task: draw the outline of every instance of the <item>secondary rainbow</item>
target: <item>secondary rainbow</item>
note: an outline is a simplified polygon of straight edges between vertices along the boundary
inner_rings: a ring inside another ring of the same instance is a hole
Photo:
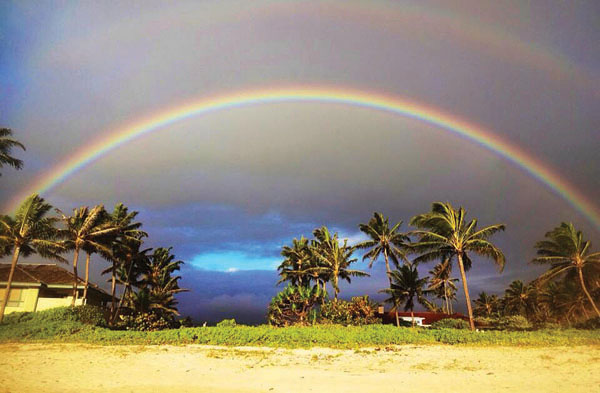
[[[600,229],[600,211],[587,197],[541,162],[520,148],[479,126],[433,108],[398,97],[357,90],[322,87],[313,87],[264,89],[249,90],[202,99],[148,117],[114,131],[105,134],[41,175],[7,204],[5,211],[14,211],[22,200],[31,193],[46,193],[80,170],[94,162],[112,150],[120,146],[152,132],[168,132],[167,125],[192,117],[245,106],[291,102],[312,102],[350,105],[394,114],[423,121],[475,142],[511,162],[543,183],[567,201]]]

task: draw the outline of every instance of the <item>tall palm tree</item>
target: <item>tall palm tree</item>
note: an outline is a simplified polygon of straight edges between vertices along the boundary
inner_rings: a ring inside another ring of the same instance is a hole
[[[116,265],[116,278],[118,283],[122,285],[124,289],[115,312],[112,317],[112,323],[117,318],[122,307],[129,294],[132,290],[132,286],[138,286],[141,282],[138,278],[143,272],[144,267],[148,265],[149,253],[152,249],[150,248],[141,250],[141,242],[133,242],[129,241],[125,246],[117,247],[116,252],[112,255],[118,262]],[[105,274],[113,271],[111,267],[101,273]]]
[[[1,169],[4,165],[8,165],[16,169],[21,169],[24,163],[20,160],[11,156],[12,149],[15,147],[18,147],[25,150],[25,146],[21,143],[11,138],[12,134],[12,130],[5,128],[0,128],[0,167]]]
[[[381,213],[375,212],[367,224],[359,224],[359,229],[371,239],[360,243],[355,246],[358,249],[367,249],[368,251],[364,254],[363,259],[370,259],[369,268],[371,268],[374,262],[383,254],[386,268],[386,273],[391,284],[392,282],[390,264],[390,259],[397,268],[400,260],[408,262],[406,254],[404,250],[406,242],[410,240],[406,234],[399,232],[402,220],[390,228],[389,219]],[[399,321],[397,307],[394,307],[396,316],[396,323],[399,327]]]
[[[564,223],[545,234],[546,239],[536,243],[537,252],[537,256],[532,262],[537,264],[550,265],[550,269],[537,280],[542,282],[547,281],[555,277],[572,272],[576,273],[580,285],[588,300],[598,316],[600,318],[600,312],[591,295],[587,288],[584,276],[591,274],[600,268],[600,252],[590,253],[590,242],[583,239],[583,235],[581,231],[577,231],[572,223]]]
[[[394,304],[396,308],[400,303],[404,304],[404,311],[410,311],[413,325],[415,324],[414,313],[415,300],[427,308],[428,302],[425,297],[426,291],[424,288],[428,281],[428,278],[419,278],[419,274],[415,264],[404,264],[398,269],[391,272],[392,283],[389,288],[380,291],[380,292],[389,294],[390,298],[384,301]]]
[[[56,227],[58,218],[48,216],[48,212],[53,208],[50,204],[45,203],[44,199],[34,194],[25,200],[18,210],[14,218],[6,215],[0,217],[0,243],[9,250],[13,252],[11,267],[0,311],[0,322],[2,322],[9,297],[14,273],[20,255],[26,256],[37,253],[43,257],[54,259],[63,262],[67,262],[59,254],[64,251],[60,244],[56,240],[58,231]]]
[[[142,239],[148,235],[139,229],[143,224],[135,221],[138,214],[138,211],[131,211],[121,203],[115,206],[113,211],[108,218],[112,226],[117,227],[116,239],[112,242],[111,253],[103,255],[113,263],[111,267],[102,273],[111,272],[111,294],[112,298],[111,307],[111,316],[116,316],[116,295],[117,273],[118,264],[124,260],[118,258],[118,255],[122,255],[126,254],[128,249],[142,243]]]
[[[358,260],[351,257],[356,249],[347,245],[347,238],[341,244],[336,233],[332,235],[326,226],[316,229],[313,233],[317,241],[315,247],[313,247],[313,252],[318,261],[322,263],[322,269],[331,281],[334,292],[334,300],[337,301],[340,290],[339,285],[339,279],[346,280],[349,284],[351,281],[351,277],[366,277],[370,274],[357,270],[349,269],[350,265]]]
[[[439,298],[444,300],[444,304],[442,308],[442,311],[447,314],[452,314],[452,302],[456,297],[456,292],[457,288],[455,282],[459,280],[451,277],[451,259],[448,257],[443,259],[443,261],[434,266],[433,270],[429,272],[431,276],[429,280],[429,285],[428,290],[435,294]]]
[[[475,305],[474,314],[480,316],[484,316],[489,318],[497,313],[500,306],[500,301],[497,295],[489,295],[483,290],[479,295],[479,297],[474,301]]]
[[[505,225],[497,224],[477,230],[477,220],[465,221],[466,211],[461,207],[457,210],[449,203],[434,202],[430,212],[412,217],[410,224],[420,229],[412,232],[419,239],[412,246],[414,251],[422,254],[414,260],[417,262],[422,262],[441,259],[448,256],[457,258],[465,294],[471,329],[475,329],[471,302],[467,284],[466,271],[470,269],[472,262],[468,254],[472,252],[492,259],[501,271],[505,263],[505,255],[487,239],[494,234],[505,229]]]
[[[87,251],[88,257],[86,260],[86,273],[85,296],[87,296],[87,288],[89,277],[89,256],[92,251],[96,250],[103,253],[111,253],[111,244],[105,240],[109,238],[115,239],[118,229],[107,218],[107,214],[102,205],[98,205],[90,209],[87,207],[82,207],[73,210],[73,214],[69,216],[64,215],[60,210],[56,210],[61,214],[65,227],[60,232],[60,236],[64,239],[62,243],[63,247],[69,251],[73,251],[73,273],[74,277],[72,299],[71,305],[74,307],[78,292],[77,290],[78,278],[78,264],[79,254],[81,250]]]
[[[145,258],[141,260],[140,268],[141,278],[139,283],[140,289],[137,294],[132,295],[135,303],[139,312],[154,312],[167,318],[171,318],[175,315],[179,315],[177,308],[177,301],[174,296],[178,293],[189,291],[186,289],[180,288],[178,282],[182,277],[172,275],[177,271],[179,271],[184,262],[176,259],[171,253],[172,248],[157,248],[149,258]]]
[[[277,284],[288,281],[293,285],[308,285],[310,277],[307,277],[307,270],[310,266],[312,257],[308,240],[303,235],[299,240],[294,238],[292,242],[292,246],[285,246],[282,248],[281,255],[285,258],[278,268],[279,274],[281,278]]]

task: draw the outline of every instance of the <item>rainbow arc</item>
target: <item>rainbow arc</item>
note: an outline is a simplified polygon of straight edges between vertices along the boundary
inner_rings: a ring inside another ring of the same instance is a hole
[[[104,134],[97,140],[81,149],[42,174],[15,196],[5,207],[6,211],[14,211],[22,200],[31,193],[45,194],[77,172],[90,165],[114,149],[152,132],[168,132],[166,126],[185,119],[240,107],[288,102],[311,102],[341,104],[371,109],[418,120],[435,126],[467,139],[489,150],[508,161],[538,180],[566,200],[600,229],[600,213],[597,207],[575,187],[539,160],[519,147],[501,138],[489,130],[434,108],[419,104],[399,97],[356,90],[324,87],[294,87],[288,88],[249,90],[202,99],[144,118],[121,128]]]

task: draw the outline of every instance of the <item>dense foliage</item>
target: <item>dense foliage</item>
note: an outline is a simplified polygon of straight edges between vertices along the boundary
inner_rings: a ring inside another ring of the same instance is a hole
[[[368,296],[361,297],[354,297],[349,301],[340,300],[336,301],[328,301],[320,306],[318,321],[321,323],[327,323],[345,325],[363,325],[381,323],[380,317],[376,315],[378,305],[370,300]]]
[[[273,298],[269,306],[267,318],[269,324],[276,326],[288,326],[296,324],[305,325],[314,323],[316,319],[316,311],[313,307],[324,300],[325,293],[320,287],[316,286],[312,287],[288,285],[287,287]]]
[[[74,306],[79,295],[78,265],[80,252],[86,252],[85,279],[83,298],[84,302],[87,296],[91,255],[99,254],[111,264],[101,274],[111,274],[111,288],[112,300],[110,311],[109,324],[117,328],[152,330],[174,326],[178,315],[176,294],[185,291],[177,285],[180,277],[175,274],[184,262],[175,260],[170,248],[158,248],[151,254],[152,249],[142,249],[143,239],[148,235],[139,229],[143,225],[135,220],[138,212],[132,211],[122,204],[117,204],[112,212],[106,211],[103,205],[76,208],[70,216],[58,211],[59,217],[49,214],[54,209],[40,197],[34,194],[25,200],[14,217],[6,215],[0,216],[0,256],[12,253],[13,257],[7,285],[0,307],[0,323],[3,318],[15,270],[20,256],[35,254],[66,262],[62,255],[72,251],[73,285],[71,305]],[[116,288],[119,283],[123,286],[123,293],[117,305]]]
[[[73,308],[58,308],[41,312],[10,314],[0,326],[0,343],[13,342],[66,342],[115,345],[126,344],[147,345],[164,344],[178,345],[193,344],[202,344],[236,346],[264,346],[294,348],[299,347],[307,348],[316,346],[342,348],[377,347],[392,345],[419,344],[461,344],[481,346],[499,345],[506,346],[547,346],[600,345],[600,330],[585,330],[563,329],[528,331],[481,331],[477,332],[447,328],[433,329],[398,328],[391,325],[374,324],[361,326],[322,325],[279,328],[266,325],[254,327],[240,325],[232,326],[204,327],[173,329],[158,331],[140,331],[112,330],[82,323],[79,307]]]
[[[446,318],[432,323],[431,328],[434,329],[469,329],[470,327],[469,323],[461,319],[451,318]]]

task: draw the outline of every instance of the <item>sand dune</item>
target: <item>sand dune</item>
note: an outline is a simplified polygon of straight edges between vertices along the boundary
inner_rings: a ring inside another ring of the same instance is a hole
[[[465,392],[600,392],[600,347],[567,347],[537,348],[502,347],[488,348],[449,346],[405,346],[362,349],[355,351],[318,348],[307,350],[260,348],[229,348],[206,346],[99,346],[68,344],[5,344],[0,346],[0,392],[223,392]]]

